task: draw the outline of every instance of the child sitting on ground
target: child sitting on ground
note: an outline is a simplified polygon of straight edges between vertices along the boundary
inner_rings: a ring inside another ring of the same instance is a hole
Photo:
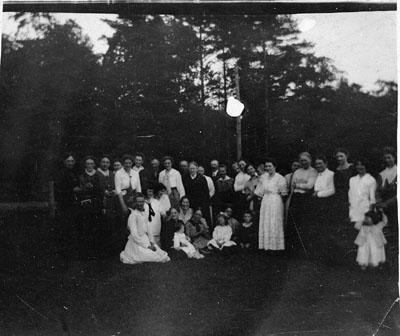
[[[235,242],[231,240],[232,234],[232,229],[228,223],[228,216],[224,213],[220,213],[217,217],[217,225],[214,229],[211,240],[207,244],[208,248],[212,250],[220,251],[224,250],[224,252],[233,252],[234,247],[237,246]]]
[[[182,250],[183,251],[184,251],[189,258],[193,258],[198,259],[204,258],[204,255],[200,254],[198,250],[191,244],[189,238],[185,235],[184,230],[185,232],[185,226],[183,222],[182,221],[178,221],[175,227],[175,231],[173,241],[173,248],[178,251]]]
[[[384,245],[387,243],[382,230],[387,224],[387,218],[382,209],[380,208],[375,208],[367,212],[361,225],[355,227],[360,231],[354,243],[359,246],[356,260],[363,270],[370,266],[375,267],[385,262],[385,250]]]
[[[253,224],[253,214],[251,210],[246,210],[244,213],[243,218],[243,222],[240,227],[239,230],[238,237],[241,248],[245,248],[247,249],[256,247],[257,233],[255,224]]]
[[[232,228],[232,237],[231,239],[236,242],[238,239],[238,233],[240,228],[240,224],[233,216],[232,218],[233,212],[232,208],[228,205],[224,212],[227,217],[227,221],[228,225]]]

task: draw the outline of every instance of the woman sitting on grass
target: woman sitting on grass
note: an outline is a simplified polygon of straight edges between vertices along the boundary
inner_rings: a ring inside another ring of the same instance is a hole
[[[130,209],[125,209],[126,206],[123,199],[123,195],[119,194],[121,205],[124,211],[131,211],[128,220],[128,227],[130,234],[124,250],[120,254],[121,263],[130,264],[135,264],[143,262],[166,262],[170,261],[168,254],[157,246],[152,235],[150,233],[148,219],[144,210],[145,200],[144,195],[140,193],[137,193],[135,198],[136,202],[132,203],[132,198],[126,199],[127,205]]]
[[[202,211],[199,209],[194,212],[192,217],[186,224],[186,233],[193,243],[193,245],[199,250],[203,250],[201,249],[207,248],[207,244],[210,239],[209,230],[207,223],[202,215]]]
[[[192,258],[199,259],[204,258],[204,255],[200,254],[198,250],[190,243],[190,239],[185,234],[185,226],[182,221],[178,221],[175,227],[175,231],[173,241],[174,242],[173,246],[175,250],[180,251],[184,251],[188,257],[188,258]]]
[[[236,244],[235,242],[231,240],[232,234],[232,228],[228,224],[228,218],[225,213],[220,213],[217,217],[217,225],[213,232],[213,239],[208,242],[208,248],[215,251],[222,251],[227,254],[232,253]]]

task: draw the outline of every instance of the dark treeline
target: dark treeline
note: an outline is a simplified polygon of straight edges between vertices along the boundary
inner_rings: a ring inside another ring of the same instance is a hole
[[[105,55],[94,55],[90,40],[73,20],[61,24],[50,14],[15,14],[19,27],[15,36],[3,36],[0,95],[0,113],[1,157],[0,178],[7,187],[3,199],[31,197],[46,185],[62,153],[70,149],[79,155],[108,153],[114,156],[142,151],[149,157],[160,157],[166,154],[179,158],[193,159],[205,164],[213,157],[230,164],[235,158],[235,121],[225,114],[225,99],[235,93],[235,64],[239,65],[241,99],[246,105],[243,121],[243,156],[255,162],[270,154],[284,166],[301,151],[307,150],[314,154],[321,153],[332,156],[337,146],[346,146],[353,153],[361,153],[375,160],[375,171],[379,170],[380,149],[386,145],[396,147],[397,108],[397,83],[381,81],[377,92],[363,92],[359,85],[350,85],[329,59],[315,56],[310,43],[297,40],[297,24],[289,15],[271,16],[202,16],[120,15],[117,21],[107,21],[116,33],[107,40],[109,48]]]

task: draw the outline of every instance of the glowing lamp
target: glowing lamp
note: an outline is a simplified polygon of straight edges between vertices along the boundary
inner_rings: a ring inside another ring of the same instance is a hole
[[[239,117],[242,113],[244,109],[244,104],[242,103],[238,100],[233,97],[229,97],[228,100],[226,109],[226,113],[231,117]]]

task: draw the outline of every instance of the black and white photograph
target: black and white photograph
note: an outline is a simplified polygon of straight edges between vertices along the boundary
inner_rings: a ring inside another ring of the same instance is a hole
[[[4,0],[0,2],[1,57],[0,66],[0,335],[9,336],[274,336],[389,336],[400,335],[399,258],[397,187],[397,139],[398,130],[397,1],[260,1],[168,0],[20,1]]]

